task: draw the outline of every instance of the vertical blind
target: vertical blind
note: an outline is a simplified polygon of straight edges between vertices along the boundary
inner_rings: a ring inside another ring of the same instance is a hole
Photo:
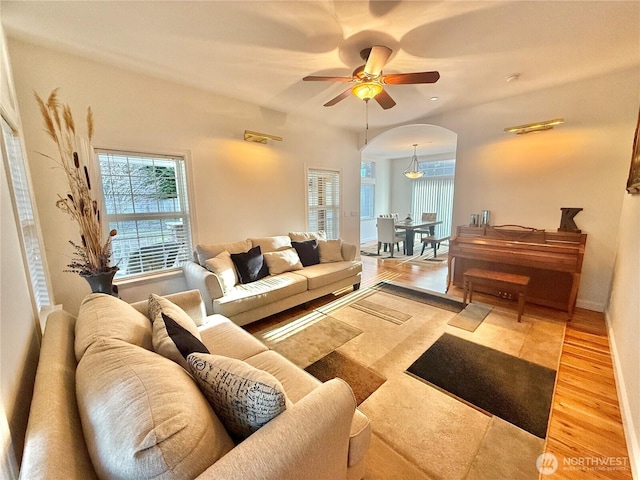
[[[117,229],[117,235],[112,239],[113,251],[112,263],[120,267],[117,277],[122,278],[134,275],[173,269],[190,257],[192,248],[185,162],[184,158],[171,156],[102,150],[97,150],[104,201],[104,215],[109,229]]]
[[[444,222],[435,228],[438,236],[450,236],[452,228],[453,201],[454,189],[454,177],[423,177],[412,182],[412,211],[417,219],[424,212],[437,212],[437,220]]]
[[[326,232],[327,239],[338,239],[340,236],[340,214],[341,210],[340,199],[340,172],[336,170],[313,169],[309,168],[307,175],[308,228],[308,230],[313,232],[322,231]]]
[[[30,193],[26,167],[19,137],[3,118],[2,123],[3,144],[6,154],[10,178],[10,184],[16,212],[20,223],[20,229],[25,257],[27,264],[34,301],[38,310],[52,305],[50,294],[45,273],[44,261],[42,255],[43,248],[40,241],[39,227],[35,219],[34,211]]]

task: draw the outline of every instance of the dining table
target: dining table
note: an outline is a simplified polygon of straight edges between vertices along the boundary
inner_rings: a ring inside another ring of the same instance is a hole
[[[407,255],[413,255],[415,231],[421,229],[426,229],[428,228],[430,236],[434,235],[436,225],[442,224],[442,221],[432,221],[410,220],[406,219],[401,221],[396,221],[395,225],[396,229],[401,229],[405,230],[405,249]]]

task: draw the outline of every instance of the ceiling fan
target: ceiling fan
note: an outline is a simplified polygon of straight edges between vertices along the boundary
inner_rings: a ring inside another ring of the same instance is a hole
[[[390,109],[397,104],[384,89],[384,85],[419,84],[436,83],[441,75],[436,71],[428,72],[406,73],[382,75],[382,69],[393,51],[389,48],[380,44],[360,51],[360,56],[367,63],[355,69],[351,77],[305,76],[302,81],[325,81],[355,83],[354,85],[323,105],[329,107],[334,105],[346,98],[352,93],[367,103],[373,97],[383,109]]]

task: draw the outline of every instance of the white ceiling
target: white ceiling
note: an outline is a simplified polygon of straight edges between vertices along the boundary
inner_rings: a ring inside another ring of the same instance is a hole
[[[433,85],[390,85],[385,88],[398,104],[385,112],[374,101],[369,104],[369,127],[376,128],[406,123],[441,112],[508,97],[640,65],[640,1],[297,1],[73,1],[0,1],[0,14],[7,35],[246,101],[283,112],[314,118],[321,122],[362,132],[365,124],[365,104],[353,95],[332,107],[321,106],[346,88],[345,84],[325,82],[302,82],[304,75],[348,75],[362,63],[358,52],[377,43],[394,49],[383,73],[399,73],[438,70],[442,78]],[[506,82],[507,75],[520,74],[518,82]]]

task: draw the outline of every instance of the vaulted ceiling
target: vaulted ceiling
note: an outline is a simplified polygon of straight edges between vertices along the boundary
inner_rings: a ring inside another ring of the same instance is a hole
[[[345,89],[344,83],[302,82],[305,75],[348,75],[363,62],[358,52],[378,43],[394,50],[384,69],[384,74],[438,70],[442,78],[435,84],[385,86],[398,105],[385,111],[374,102],[369,103],[369,126],[373,128],[397,125],[442,112],[542,89],[640,65],[640,1],[252,1],[1,1],[0,13],[6,33],[17,38],[246,101],[283,112],[315,118],[321,122],[360,132],[365,122],[365,103],[352,95],[331,108],[322,105]],[[518,81],[507,82],[507,76],[518,74]]]

